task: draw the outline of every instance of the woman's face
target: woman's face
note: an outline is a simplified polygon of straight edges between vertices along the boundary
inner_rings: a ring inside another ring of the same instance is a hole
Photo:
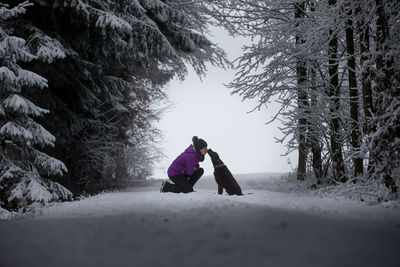
[[[207,148],[207,147],[204,148],[200,150],[200,151],[202,155],[205,155],[206,154],[208,149]]]

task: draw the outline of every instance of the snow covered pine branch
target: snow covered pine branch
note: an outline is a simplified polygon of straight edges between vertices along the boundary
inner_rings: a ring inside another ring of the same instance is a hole
[[[54,146],[55,137],[40,124],[35,119],[49,113],[49,110],[38,107],[31,101],[27,97],[47,86],[47,80],[34,72],[21,68],[19,64],[39,60],[50,61],[59,54],[51,55],[43,51],[51,51],[53,47],[41,46],[36,55],[30,48],[28,43],[24,39],[14,35],[13,19],[26,11],[32,4],[27,1],[10,9],[5,5],[0,6],[0,81],[1,85],[0,100],[0,137],[1,141],[0,160],[0,206],[13,210],[25,209],[30,204],[37,202],[45,203],[50,201],[67,200],[72,198],[72,193],[63,186],[49,178],[56,175],[61,176],[68,171],[66,166],[60,161],[41,151],[46,146]]]

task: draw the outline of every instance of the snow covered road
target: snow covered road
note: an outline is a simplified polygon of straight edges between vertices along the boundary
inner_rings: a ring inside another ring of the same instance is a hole
[[[199,266],[288,266],[400,266],[400,209],[386,209],[350,200],[323,198],[300,193],[278,179],[278,174],[260,174],[256,175],[235,175],[246,196],[216,195],[216,185],[211,177],[202,177],[196,186],[196,192],[188,194],[159,193],[159,183],[147,187],[135,188],[122,192],[107,193],[75,202],[57,203],[39,210],[35,216],[17,220],[0,220],[0,266]]]

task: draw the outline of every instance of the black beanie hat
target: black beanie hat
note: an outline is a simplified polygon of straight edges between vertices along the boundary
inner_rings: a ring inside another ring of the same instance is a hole
[[[203,139],[199,139],[197,136],[193,136],[192,140],[193,142],[194,147],[199,154],[200,152],[200,150],[206,147],[207,147],[207,143]]]

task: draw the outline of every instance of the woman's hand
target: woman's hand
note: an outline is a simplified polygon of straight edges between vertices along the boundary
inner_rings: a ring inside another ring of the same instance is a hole
[[[198,171],[200,166],[199,165],[198,163],[195,167],[194,165],[194,171]]]

